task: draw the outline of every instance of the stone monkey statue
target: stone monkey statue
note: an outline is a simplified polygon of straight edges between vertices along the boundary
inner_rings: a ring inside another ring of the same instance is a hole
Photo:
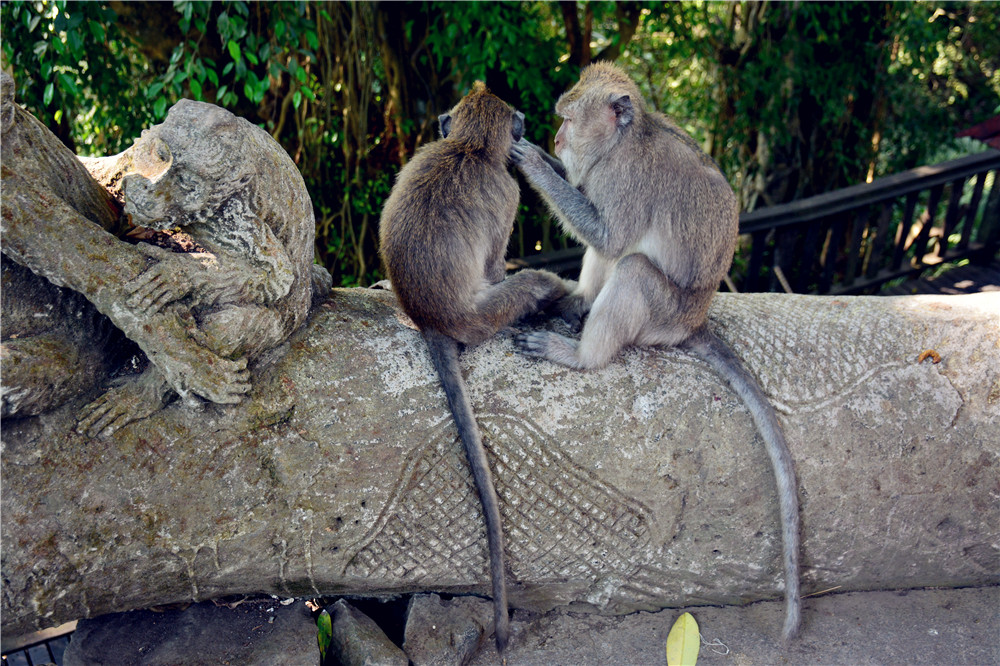
[[[505,253],[519,201],[518,185],[508,170],[510,148],[523,134],[523,115],[487,91],[479,81],[451,112],[440,117],[442,138],[421,148],[400,172],[380,219],[380,252],[393,289],[404,311],[423,332],[472,469],[487,528],[494,602],[496,646],[502,655],[510,635],[504,576],[503,538],[498,502],[481,439],[458,362],[459,345],[476,345],[519,319],[538,310],[567,293],[562,280],[547,271],[523,270],[505,279]]]
[[[738,232],[738,205],[735,195],[715,162],[686,134],[662,114],[647,110],[637,86],[623,71],[610,63],[596,63],[583,70],[579,82],[559,98],[555,111],[564,119],[555,140],[556,161],[523,139],[512,148],[512,157],[531,185],[541,194],[565,230],[587,246],[576,290],[553,307],[572,324],[587,316],[579,342],[546,330],[521,334],[516,341],[526,353],[579,369],[599,368],[610,362],[624,346],[677,345],[696,353],[722,375],[748,406],[771,459],[777,482],[782,527],[786,603],[785,638],[795,635],[800,624],[798,503],[793,462],[774,411],[754,378],[742,366],[737,357],[705,326],[709,305],[733,258]]]
[[[174,302],[189,308],[197,324],[195,337],[201,345],[226,359],[251,362],[281,343],[305,321],[311,303],[314,278],[319,290],[330,288],[330,278],[324,269],[313,265],[315,224],[311,201],[298,170],[282,148],[265,131],[215,105],[183,99],[171,108],[164,123],[147,130],[125,153],[98,161],[85,160],[89,167],[112,183],[119,183],[125,213],[134,225],[162,231],[180,230],[196,248],[194,252],[170,252],[146,243],[137,245],[155,261],[146,271],[126,284],[129,306],[150,318]],[[112,389],[82,410],[80,428],[92,435],[110,431],[157,411],[176,394],[156,365],[151,365],[140,377]]]
[[[6,73],[0,74],[2,133],[2,250],[4,257],[4,313],[30,306],[17,301],[37,299],[45,291],[47,302],[90,304],[80,308],[52,307],[47,315],[59,320],[70,316],[97,326],[96,337],[71,324],[56,322],[41,345],[36,344],[37,325],[29,332],[16,324],[24,318],[3,317],[4,386],[4,416],[29,415],[50,409],[90,387],[100,379],[102,363],[92,361],[93,351],[106,343],[103,324],[90,308],[107,317],[116,328],[136,344],[160,368],[177,393],[223,402],[244,391],[247,375],[244,364],[224,359],[197,344],[191,337],[189,314],[173,306],[152,318],[144,317],[126,305],[125,281],[142,273],[152,262],[144,253],[113,235],[120,230],[120,206],[79,161],[46,127],[14,102],[14,80]],[[60,356],[82,360],[69,366],[48,367],[53,359],[43,349],[53,341],[50,334],[64,325],[74,329],[72,336],[59,335]],[[73,390],[49,392],[44,389],[50,377],[63,371],[91,378]],[[16,396],[36,396],[27,403]],[[14,284],[32,286],[25,292]],[[52,287],[39,285],[45,279]]]
[[[125,383],[86,410],[80,428],[92,433],[109,431],[154,412],[176,393],[195,403],[201,398],[220,403],[237,403],[250,388],[247,361],[279,344],[306,319],[314,283],[324,295],[330,286],[329,273],[311,264],[314,227],[312,208],[300,176],[283,150],[263,131],[214,106],[185,101],[173,108],[166,123],[146,132],[129,150],[112,158],[78,159],[33,117],[14,102],[12,77],[2,74],[3,310],[4,416],[29,415],[50,409],[91,388],[103,378],[103,366],[93,354],[115,328],[136,343],[152,363],[142,379]],[[59,356],[81,361],[52,370],[49,337],[42,339],[37,325],[23,327],[27,316],[7,316],[14,310],[29,307],[8,296],[25,284],[32,286],[32,301],[42,295],[61,307],[47,308],[54,317],[74,317],[73,335],[59,337]],[[176,255],[142,243],[135,245],[118,239],[123,204],[134,221],[161,228],[182,226],[201,243],[198,254]],[[75,375],[66,390],[42,391],[59,372]],[[82,331],[79,322],[95,321],[93,334]]]

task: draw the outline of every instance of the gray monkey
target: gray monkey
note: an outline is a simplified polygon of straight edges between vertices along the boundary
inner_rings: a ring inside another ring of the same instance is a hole
[[[459,344],[474,345],[482,342],[501,329],[559,299],[568,293],[564,282],[552,273],[525,269],[505,279],[505,253],[519,201],[519,187],[507,168],[513,143],[523,137],[524,116],[492,94],[479,81],[451,112],[439,117],[443,138],[421,148],[401,171],[382,212],[380,223],[380,251],[387,274],[402,308],[423,333],[468,457],[483,509],[489,547],[494,604],[496,646],[502,656],[509,637],[502,530],[498,502],[484,449],[458,362]]]
[[[662,114],[647,111],[637,86],[622,70],[609,63],[596,63],[584,69],[577,84],[559,98],[555,111],[564,119],[555,139],[555,151],[563,165],[523,139],[513,146],[512,157],[531,185],[541,194],[565,230],[587,246],[577,288],[551,308],[573,324],[587,315],[579,342],[548,331],[522,333],[515,340],[525,353],[578,369],[602,368],[626,346],[678,346],[697,354],[730,383],[749,409],[771,459],[777,483],[784,549],[786,612],[783,634],[788,639],[796,634],[800,625],[799,572],[799,515],[794,465],[775,413],[758,384],[729,349],[705,324],[709,305],[733,258],[738,232],[738,205],[735,195],[715,162],[686,134]]]

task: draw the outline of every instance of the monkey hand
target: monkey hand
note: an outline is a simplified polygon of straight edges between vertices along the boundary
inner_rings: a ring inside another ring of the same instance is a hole
[[[512,143],[510,154],[510,158],[513,163],[520,167],[530,164],[540,165],[543,161],[539,148],[522,137],[519,141]]]
[[[150,317],[158,313],[171,303],[187,297],[192,297],[191,307],[214,300],[217,292],[226,291],[227,286],[218,284],[222,274],[218,271],[211,271],[199,261],[199,255],[168,252],[157,247],[141,244],[145,253],[158,261],[124,287],[129,295],[127,305]]]
[[[560,299],[551,305],[548,309],[567,323],[574,332],[580,332],[583,320],[589,311],[590,305],[582,295],[578,294],[570,294]]]
[[[510,155],[511,160],[526,176],[530,173],[537,174],[547,171],[546,165],[561,179],[566,179],[567,174],[565,166],[559,159],[550,155],[538,146],[533,144],[523,138],[512,144]]]

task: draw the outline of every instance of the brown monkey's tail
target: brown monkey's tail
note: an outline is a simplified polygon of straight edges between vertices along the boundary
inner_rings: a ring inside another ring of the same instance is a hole
[[[426,329],[421,332],[430,350],[433,363],[438,373],[469,462],[481,503],[487,530],[494,609],[496,647],[502,658],[510,636],[510,632],[505,580],[505,571],[502,527],[497,497],[481,438],[467,394],[458,362],[458,343],[453,339],[437,331]]]
[[[773,408],[754,377],[747,372],[740,360],[723,341],[703,325],[680,346],[693,352],[707,362],[714,370],[726,380],[747,406],[764,442],[766,450],[771,460],[777,484],[783,541],[783,555],[785,574],[786,616],[783,629],[783,636],[786,640],[792,638],[799,630],[801,619],[801,602],[799,589],[799,513],[796,480],[793,461],[782,430]]]

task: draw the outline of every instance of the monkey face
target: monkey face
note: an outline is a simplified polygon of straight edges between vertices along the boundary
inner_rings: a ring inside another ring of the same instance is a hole
[[[240,124],[250,125],[221,108],[188,100],[183,100],[170,109],[164,122],[142,132],[141,136],[127,152],[131,162],[123,181],[124,211],[136,225],[161,230],[184,226],[211,218],[225,201],[247,186],[254,173],[254,160],[247,158],[253,142],[245,138],[248,133]]]
[[[161,230],[165,230],[178,226],[183,226],[182,221],[205,208],[206,193],[210,185],[196,172],[187,168],[176,159],[169,146],[154,129],[143,131],[142,136],[131,149],[132,162],[130,171],[123,179],[124,211],[135,225]]]

